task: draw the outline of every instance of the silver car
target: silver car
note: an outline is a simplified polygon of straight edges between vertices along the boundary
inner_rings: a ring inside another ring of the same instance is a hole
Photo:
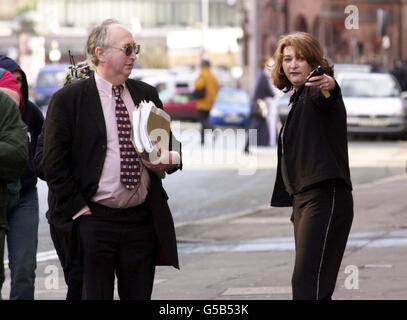
[[[347,113],[347,125],[349,134],[377,135],[390,135],[405,138],[407,133],[407,102],[402,93],[396,79],[391,74],[385,73],[344,73],[339,73],[336,79],[340,86]]]

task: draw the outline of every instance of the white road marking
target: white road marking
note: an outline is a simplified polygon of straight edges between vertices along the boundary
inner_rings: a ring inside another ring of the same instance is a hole
[[[370,268],[374,269],[381,268],[391,268],[394,266],[390,264],[367,264],[362,267],[366,268]]]
[[[280,238],[265,238],[250,240],[228,241],[218,241],[215,243],[179,243],[179,252],[188,254],[197,253],[235,252],[275,251],[291,251],[295,250],[294,237],[282,237]],[[407,247],[407,230],[402,229],[389,232],[382,232],[374,233],[370,232],[366,233],[359,233],[351,234],[347,243],[347,249],[354,248],[366,248],[370,249],[374,248]]]
[[[230,252],[244,252],[267,251],[291,251],[295,250],[294,237],[280,237],[278,238],[263,238],[251,240],[225,241],[195,243],[178,243],[179,252],[184,254],[203,253]],[[354,248],[370,248],[407,247],[407,229],[401,229],[388,232],[371,232],[350,234],[347,244],[347,249]],[[37,262],[49,261],[58,259],[55,249],[48,251],[37,253]],[[4,260],[5,267],[8,267],[8,260]]]
[[[291,287],[287,286],[271,286],[269,287],[239,287],[229,288],[224,292],[221,294],[224,296],[245,295],[255,295],[276,294],[291,294],[292,290]]]

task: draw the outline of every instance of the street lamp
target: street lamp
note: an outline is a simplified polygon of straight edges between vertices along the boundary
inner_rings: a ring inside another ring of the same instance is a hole
[[[208,9],[209,3],[208,5],[208,0],[201,0],[201,42],[202,40],[201,49],[201,60],[203,59],[206,52],[205,44],[206,36],[208,25]]]

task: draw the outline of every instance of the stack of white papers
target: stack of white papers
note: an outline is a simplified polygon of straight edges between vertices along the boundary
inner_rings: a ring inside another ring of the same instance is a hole
[[[150,138],[147,131],[147,126],[149,115],[153,106],[155,107],[153,103],[151,102],[142,101],[142,103],[133,113],[133,121],[134,135],[135,145],[139,154],[145,151],[148,153],[152,152],[154,147]]]

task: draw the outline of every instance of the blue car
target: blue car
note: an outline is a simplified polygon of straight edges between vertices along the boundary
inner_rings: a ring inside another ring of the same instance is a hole
[[[41,68],[38,74],[36,83],[34,89],[34,99],[37,105],[40,106],[48,105],[49,101],[54,93],[60,89],[63,85],[63,81],[66,75],[69,65],[67,64],[49,64]]]
[[[221,88],[218,92],[214,105],[210,112],[209,117],[209,124],[213,126],[242,127],[246,127],[248,121],[250,110],[250,97],[248,93],[242,89],[230,88]]]

